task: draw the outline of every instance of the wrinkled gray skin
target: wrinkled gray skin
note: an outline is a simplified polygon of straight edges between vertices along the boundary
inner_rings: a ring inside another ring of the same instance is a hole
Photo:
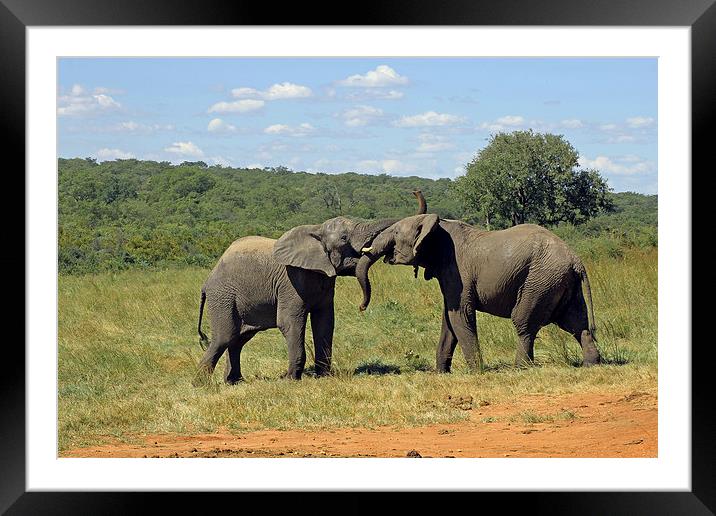
[[[288,347],[288,377],[299,380],[305,367],[305,331],[309,313],[315,349],[315,367],[317,375],[325,375],[330,371],[334,320],[334,292],[336,275],[354,276],[361,249],[370,244],[379,233],[394,223],[397,219],[356,222],[340,216],[318,225],[306,225],[293,228],[276,240],[257,236],[251,236],[238,239],[226,250],[202,287],[198,332],[203,346],[208,340],[200,328],[205,302],[211,319],[212,339],[200,362],[195,384],[203,383],[213,371],[221,355],[228,350],[225,380],[230,385],[241,380],[240,356],[243,346],[259,331],[278,327],[286,339]],[[419,213],[425,213],[423,195],[415,193],[421,203]]]
[[[368,306],[371,294],[368,273],[370,266],[382,255],[389,264],[403,264],[423,267],[425,279],[437,278],[444,298],[442,328],[436,355],[438,372],[449,372],[455,347],[459,343],[470,369],[482,368],[476,330],[476,310],[512,320],[519,338],[515,364],[533,363],[535,338],[540,328],[552,322],[572,335],[581,344],[585,366],[596,364],[601,360],[595,344],[595,330],[590,288],[586,271],[581,261],[559,237],[538,225],[525,224],[499,231],[482,231],[460,221],[441,219],[435,214],[410,216],[399,221],[378,236],[359,262],[356,273],[364,295],[362,310]],[[581,287],[586,291],[587,306]]]

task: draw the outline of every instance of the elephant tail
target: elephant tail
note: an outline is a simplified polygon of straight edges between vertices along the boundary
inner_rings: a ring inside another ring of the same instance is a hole
[[[199,312],[198,325],[199,343],[203,350],[207,348],[209,341],[208,337],[203,333],[201,328],[203,312],[206,299],[206,291],[202,288],[201,294],[201,298]]]
[[[596,328],[591,289],[586,269],[580,259],[575,265],[575,271],[580,277],[582,285],[586,294],[585,300],[586,300],[588,311],[588,318],[589,330],[592,336],[592,340],[597,341],[596,332]]]

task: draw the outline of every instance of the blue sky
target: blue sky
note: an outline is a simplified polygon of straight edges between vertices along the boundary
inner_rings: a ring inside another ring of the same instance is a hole
[[[657,194],[657,59],[569,58],[133,58],[62,58],[59,63],[58,92],[58,135],[60,157],[97,157],[100,161],[130,157],[178,163],[197,160],[228,166],[288,167],[294,170],[334,173],[351,171],[441,178],[462,175],[466,163],[486,144],[491,133],[526,129],[561,134],[579,151],[581,166],[599,169],[614,190]]]

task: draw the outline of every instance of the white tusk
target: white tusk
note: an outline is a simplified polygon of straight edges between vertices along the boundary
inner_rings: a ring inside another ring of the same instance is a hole
[[[362,248],[361,252],[364,253],[370,253],[372,251],[373,247],[371,246],[372,247],[368,247]]]

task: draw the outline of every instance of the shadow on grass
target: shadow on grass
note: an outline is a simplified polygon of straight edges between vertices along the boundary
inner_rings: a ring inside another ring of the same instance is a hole
[[[619,365],[619,366],[628,364],[632,361],[628,357],[624,356],[606,357],[602,355],[600,365]]]
[[[484,363],[482,373],[493,372],[508,372],[515,371],[521,368],[516,367],[513,362],[504,361],[491,364]]]
[[[621,346],[617,342],[606,340],[608,341],[597,346],[600,353],[600,365],[625,365],[634,361],[634,356],[629,350]],[[547,362],[557,364],[562,364],[573,367],[584,367],[582,352],[579,347],[568,346],[564,345],[547,350]]]
[[[353,373],[355,375],[377,375],[400,374],[401,370],[399,366],[392,364],[387,364],[378,359],[374,359],[363,363],[356,367]]]

